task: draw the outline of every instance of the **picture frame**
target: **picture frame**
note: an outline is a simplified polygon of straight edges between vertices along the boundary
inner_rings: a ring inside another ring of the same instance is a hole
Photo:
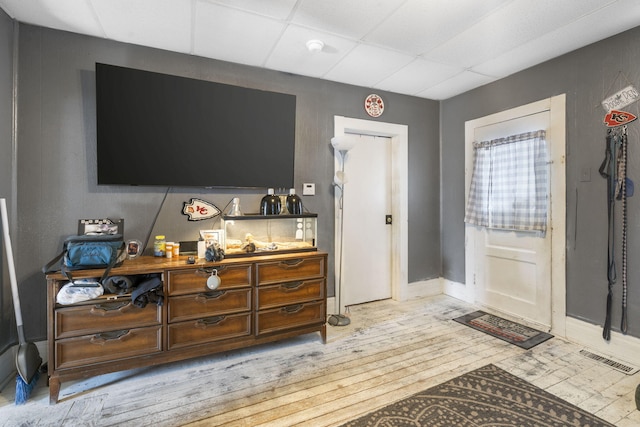
[[[212,242],[217,242],[222,247],[224,247],[224,229],[212,229],[210,230],[200,230],[200,236],[205,242],[206,247],[210,246]]]
[[[128,240],[127,243],[127,255],[128,259],[132,259],[136,258],[141,255],[143,251],[143,247],[142,243],[138,240]]]

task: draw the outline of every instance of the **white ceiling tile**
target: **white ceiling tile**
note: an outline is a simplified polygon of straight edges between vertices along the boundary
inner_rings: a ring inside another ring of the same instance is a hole
[[[194,34],[194,54],[244,64],[258,66],[263,66],[269,53],[274,47],[284,30],[286,24],[256,15],[225,7],[201,2],[196,5],[196,18]],[[242,25],[236,24],[242,21]]]
[[[443,100],[491,82],[497,80],[497,79],[475,73],[468,71],[464,71],[455,76],[419,93],[417,96],[435,100]]]
[[[267,68],[286,71],[297,74],[315,77],[321,77],[337,63],[351,50],[355,47],[356,43],[333,35],[293,25],[289,25],[271,54],[265,64]],[[321,52],[310,52],[306,46],[306,41],[316,39],[323,41],[325,45]]]
[[[289,16],[295,5],[297,0],[224,0],[196,0],[199,2],[210,3],[214,3],[247,11],[281,20],[286,20]]]
[[[547,32],[552,31],[565,25],[580,16],[602,7],[602,0],[572,0],[559,2],[555,0],[518,0],[510,3],[461,33],[449,41],[444,43],[426,54],[425,58],[466,67],[470,67],[489,60],[509,51],[517,46],[539,37]]]
[[[446,98],[637,26],[640,22],[640,0],[279,0],[0,0],[0,7],[19,22],[232,62],[268,68],[346,83],[436,99]],[[303,45],[309,38],[321,38],[326,44],[325,50],[312,56]]]
[[[88,1],[78,1],[72,2],[56,0],[1,0],[0,6],[11,16],[21,22],[38,25],[44,27],[101,37],[105,36]]]
[[[370,34],[365,37],[366,41],[414,54],[419,55],[450,39],[460,32],[479,21],[491,11],[497,8],[510,0],[428,0],[409,0],[386,20],[375,28]]]
[[[460,68],[432,62],[418,58],[412,62],[380,82],[376,84],[376,88],[388,91],[412,95],[416,95],[425,89],[436,85],[444,80],[452,77],[464,70]]]
[[[323,77],[328,79],[361,86],[370,87],[374,85],[414,60],[416,57],[397,52],[365,45],[359,45]]]
[[[623,6],[621,2],[610,4],[596,13],[590,13],[569,24],[547,33],[536,39],[520,45],[513,49],[497,57],[473,67],[473,70],[483,74],[499,77],[504,77],[562,55],[584,46],[606,38],[610,35],[610,29],[602,24],[602,14],[615,14],[621,7],[625,10],[624,14],[616,16],[616,25],[622,31],[633,28],[640,22],[640,3],[635,0],[622,0],[629,5]]]
[[[406,0],[351,0],[347,1],[341,0],[301,0],[292,20],[293,23],[311,28],[320,29],[350,38],[360,39],[383,20]]]
[[[187,53],[191,51],[191,28],[192,0],[92,0],[92,4],[108,38],[129,43]]]

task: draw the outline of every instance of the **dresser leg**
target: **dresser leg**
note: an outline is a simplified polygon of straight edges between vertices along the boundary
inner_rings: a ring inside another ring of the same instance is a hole
[[[57,404],[59,395],[61,384],[59,378],[49,377],[49,392],[50,396],[49,403],[51,405]]]
[[[327,340],[326,329],[326,324],[323,324],[320,331],[321,336],[323,344],[326,344]]]

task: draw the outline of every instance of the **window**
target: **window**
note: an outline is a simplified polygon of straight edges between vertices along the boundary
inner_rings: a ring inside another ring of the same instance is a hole
[[[544,129],[494,140],[474,143],[474,163],[470,189],[464,221],[470,224],[492,228],[522,231],[535,231],[546,232],[547,222],[549,173],[548,169],[548,156]]]

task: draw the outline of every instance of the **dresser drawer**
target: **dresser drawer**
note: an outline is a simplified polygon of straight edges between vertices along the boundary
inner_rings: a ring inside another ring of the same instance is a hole
[[[317,257],[309,257],[293,258],[279,261],[263,262],[256,263],[257,275],[257,282],[258,286],[282,282],[311,279],[325,276],[325,264],[324,257],[319,256]]]
[[[318,301],[309,303],[297,304],[279,308],[261,311],[257,313],[256,330],[256,335],[279,331],[300,326],[322,324],[326,321],[326,309],[324,301]]]
[[[325,279],[315,279],[311,280],[281,283],[276,285],[262,286],[257,289],[257,309],[259,310],[310,301],[324,299],[325,291]]]
[[[169,323],[173,322],[212,316],[216,315],[234,313],[251,310],[251,288],[222,290],[221,289],[182,296],[170,297],[168,303]]]
[[[169,295],[181,295],[209,290],[206,285],[206,281],[211,274],[211,270],[215,268],[221,281],[219,289],[238,287],[250,287],[252,282],[252,264],[228,265],[211,266],[206,269],[199,268],[170,271],[168,273],[167,287]]]
[[[251,331],[251,313],[241,313],[243,314],[223,315],[217,316],[191,321],[169,324],[168,327],[168,344],[169,350],[182,347],[250,335]]]
[[[130,329],[161,324],[162,315],[162,307],[155,304],[148,304],[143,308],[136,307],[129,301],[114,301],[89,305],[77,306],[55,309],[55,338],[63,338],[124,329]]]
[[[162,326],[154,326],[143,328],[106,332],[93,335],[57,340],[55,344],[55,369],[62,369],[77,366],[87,366],[95,363],[113,361],[126,358],[156,353],[162,351]]]

